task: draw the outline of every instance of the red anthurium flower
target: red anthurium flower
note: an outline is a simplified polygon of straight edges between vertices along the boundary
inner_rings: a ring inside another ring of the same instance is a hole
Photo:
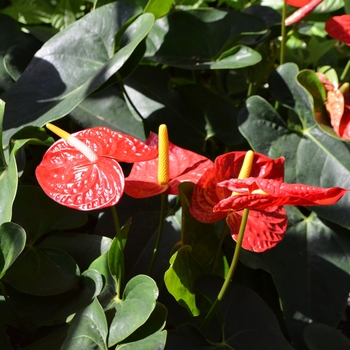
[[[123,193],[125,183],[123,172],[118,162],[134,162],[142,160],[147,160],[157,157],[157,151],[135,138],[112,130],[106,127],[98,127],[83,130],[71,135],[48,123],[47,127],[67,139],[61,139],[57,141],[48,149],[36,170],[36,177],[41,187],[48,196],[60,204],[79,210],[94,210],[114,205],[119,201]]]
[[[286,3],[292,6],[297,7],[302,7],[311,2],[311,0],[285,0]]]
[[[163,143],[163,137],[152,132],[150,136],[146,141],[147,145],[155,149],[159,149],[159,157],[148,161],[138,162],[134,164],[129,176],[125,180],[125,193],[135,198],[145,198],[163,193],[174,194],[179,194],[178,185],[183,182],[191,182],[196,183],[204,172],[213,165],[212,161],[203,156],[177,146],[168,141],[166,133]],[[165,147],[163,153],[162,148]]]
[[[335,16],[326,21],[325,28],[329,36],[341,41],[346,44],[350,46],[350,15],[342,15],[340,16]]]
[[[349,84],[347,83],[341,85],[340,87],[336,86],[329,81],[324,74],[320,73],[316,73],[324,87],[326,91],[327,97],[325,102],[325,106],[328,113],[331,125],[338,136],[345,140],[350,140],[350,101]]]
[[[288,185],[283,183],[284,171],[284,159],[280,158],[273,160],[261,154],[254,153],[252,169],[249,177],[245,179],[237,179],[246,152],[230,152],[215,159],[214,167],[205,172],[194,188],[190,210],[191,214],[199,221],[210,223],[225,218],[234,240],[237,240],[243,209],[250,209],[242,245],[243,249],[260,252],[273,248],[282,239],[287,228],[287,217],[283,205],[324,205],[333,204],[343,196],[346,190],[338,188],[330,189],[323,189],[301,185]]]

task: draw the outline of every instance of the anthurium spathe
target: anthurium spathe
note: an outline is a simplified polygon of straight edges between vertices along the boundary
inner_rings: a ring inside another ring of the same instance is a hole
[[[118,162],[134,162],[142,160],[147,160],[157,157],[157,150],[153,149],[134,137],[117,132],[105,127],[99,127],[82,130],[71,135],[48,123],[48,128],[65,138],[57,141],[48,149],[36,170],[36,177],[41,187],[48,196],[60,204],[79,210],[93,210],[111,206],[117,203],[122,196],[125,184],[124,174]]]
[[[350,15],[346,14],[348,15],[335,16],[326,21],[325,28],[326,32],[327,30],[328,35],[350,46]]]
[[[188,150],[179,147],[173,144],[168,140],[165,126],[163,125],[160,129],[164,135],[152,133],[146,141],[146,144],[154,149],[159,149],[159,156],[155,159],[135,163],[129,175],[125,180],[125,193],[135,198],[145,198],[163,193],[174,194],[179,194],[178,185],[183,182],[191,182],[196,183],[204,172],[213,165],[212,161],[203,156]],[[163,135],[166,140],[160,140]]]
[[[190,210],[191,214],[199,221],[210,223],[225,218],[230,229],[232,238],[236,241],[244,209],[250,209],[247,223],[242,244],[242,248],[260,253],[273,247],[282,240],[287,227],[287,217],[283,205],[325,205],[332,204],[343,196],[346,190],[338,188],[330,189],[323,189],[302,185],[288,185],[283,183],[284,171],[284,158],[271,159],[259,153],[254,153],[252,168],[249,178],[243,179],[237,179],[246,152],[231,152],[217,158],[214,163],[214,167],[205,172],[194,188]]]
[[[324,87],[326,92],[325,106],[328,113],[330,123],[334,130],[337,135],[341,138],[345,140],[350,140],[350,101],[349,84],[345,83],[339,86],[330,82],[323,73],[317,73],[317,75]]]
[[[296,7],[300,7],[304,6],[312,1],[310,0],[285,0],[286,3],[292,6]]]

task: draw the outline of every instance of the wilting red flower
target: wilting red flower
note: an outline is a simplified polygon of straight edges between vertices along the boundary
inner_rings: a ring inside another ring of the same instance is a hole
[[[169,142],[169,178],[168,182],[163,184],[158,182],[158,158],[147,161],[137,162],[133,166],[129,176],[125,180],[125,193],[135,198],[145,198],[159,194],[164,192],[170,194],[179,194],[178,185],[183,182],[191,182],[196,183],[204,172],[213,165],[212,161],[203,156],[177,146]],[[152,133],[146,141],[146,145],[158,150],[158,134]]]
[[[94,210],[114,205],[119,201],[123,193],[125,183],[123,172],[118,162],[134,162],[142,160],[147,160],[157,157],[157,151],[135,138],[112,130],[106,127],[97,127],[80,131],[68,136],[73,136],[89,147],[95,158],[90,160],[70,143],[63,139],[58,140],[48,149],[36,170],[36,177],[41,187],[49,197],[62,205],[79,210]]]
[[[342,15],[340,16],[335,16],[326,21],[325,28],[326,32],[327,30],[328,35],[350,46],[350,15]]]
[[[311,13],[323,0],[285,0],[288,4],[292,6],[299,7],[299,9],[297,10],[285,20],[285,25],[288,26],[296,23],[301,21]]]
[[[250,177],[241,180],[237,179],[246,152],[230,152],[215,159],[214,167],[205,172],[194,188],[190,210],[191,214],[199,221],[210,223],[225,218],[234,240],[237,240],[240,225],[244,208],[250,209],[242,245],[245,249],[257,252],[262,252],[272,248],[282,240],[287,227],[287,217],[283,205],[324,205],[333,204],[345,194],[346,190],[339,188],[326,189],[297,184],[291,185],[283,183],[284,169],[284,158],[271,159],[261,154],[254,153],[253,163]]]
[[[328,80],[324,74],[320,73],[316,73],[324,87],[326,91],[327,97],[325,102],[325,106],[328,113],[331,125],[338,136],[345,140],[350,140],[350,95],[347,83],[339,87],[333,84]]]

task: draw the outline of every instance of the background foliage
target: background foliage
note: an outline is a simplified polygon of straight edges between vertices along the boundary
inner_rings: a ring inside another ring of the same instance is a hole
[[[327,0],[302,22],[287,28],[285,60],[281,63],[281,14],[284,1],[204,0],[149,0],[91,1],[3,0],[0,4],[0,132],[3,147],[0,151],[0,341],[3,350],[20,349],[218,349],[350,349],[349,330],[344,320],[350,283],[350,194],[333,206],[309,208],[287,207],[289,225],[284,240],[271,250],[260,254],[244,251],[234,280],[216,318],[202,331],[199,326],[221,286],[235,243],[227,236],[216,269],[212,268],[224,223],[206,224],[198,222],[188,213],[192,184],[182,184],[179,198],[169,196],[163,239],[157,263],[151,276],[147,275],[159,217],[160,198],[134,199],[124,195],[117,208],[122,229],[126,276],[125,285],[120,285],[118,270],[121,251],[116,242],[112,214],[106,209],[84,213],[60,206],[47,197],[38,185],[33,172],[55,137],[42,126],[53,121],[69,132],[96,126],[106,126],[145,140],[151,131],[157,132],[159,124],[167,124],[171,142],[214,159],[225,152],[252,149],[273,158],[285,156],[285,181],[325,187],[350,187],[350,144],[337,137],[331,128],[324,104],[324,92],[315,73],[321,66],[330,66],[334,74],[341,76],[350,56],[349,47],[327,36],[323,25],[329,17],[350,12],[348,1]],[[171,250],[181,239],[183,246],[175,252]],[[287,15],[296,10],[287,5]],[[131,167],[123,164],[126,174]],[[319,124],[320,117],[327,122]]]

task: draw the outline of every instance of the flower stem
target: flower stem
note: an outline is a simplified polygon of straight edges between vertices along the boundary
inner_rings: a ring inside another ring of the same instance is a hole
[[[248,209],[244,209],[241,223],[238,236],[236,245],[232,261],[228,272],[224,282],[218,295],[215,301],[212,305],[211,308],[202,323],[199,328],[203,331],[215,313],[220,303],[224,297],[227,291],[237,266],[238,262],[244,235],[244,233],[247,222],[249,211]]]
[[[280,65],[284,64],[285,54],[286,40],[287,42],[286,33],[286,27],[285,22],[287,9],[287,5],[285,1],[283,4],[282,12],[281,27],[281,36],[282,38],[280,52]]]
[[[116,234],[116,238],[118,243],[118,247],[120,254],[119,274],[119,279],[117,282],[117,293],[118,297],[120,297],[124,285],[125,273],[124,250],[123,252],[124,249],[120,227],[119,220],[115,206],[112,206],[111,209],[115,228]]]
[[[149,267],[148,274],[149,275],[152,273],[154,266],[158,253],[161,241],[163,231],[165,216],[167,200],[167,194],[163,192],[162,194],[161,192],[161,202],[160,215],[158,229],[157,234],[157,238],[155,246],[153,252],[151,262]]]
[[[345,78],[350,68],[350,60],[348,60],[348,61],[345,68],[344,69],[341,75],[340,80],[342,83]]]

